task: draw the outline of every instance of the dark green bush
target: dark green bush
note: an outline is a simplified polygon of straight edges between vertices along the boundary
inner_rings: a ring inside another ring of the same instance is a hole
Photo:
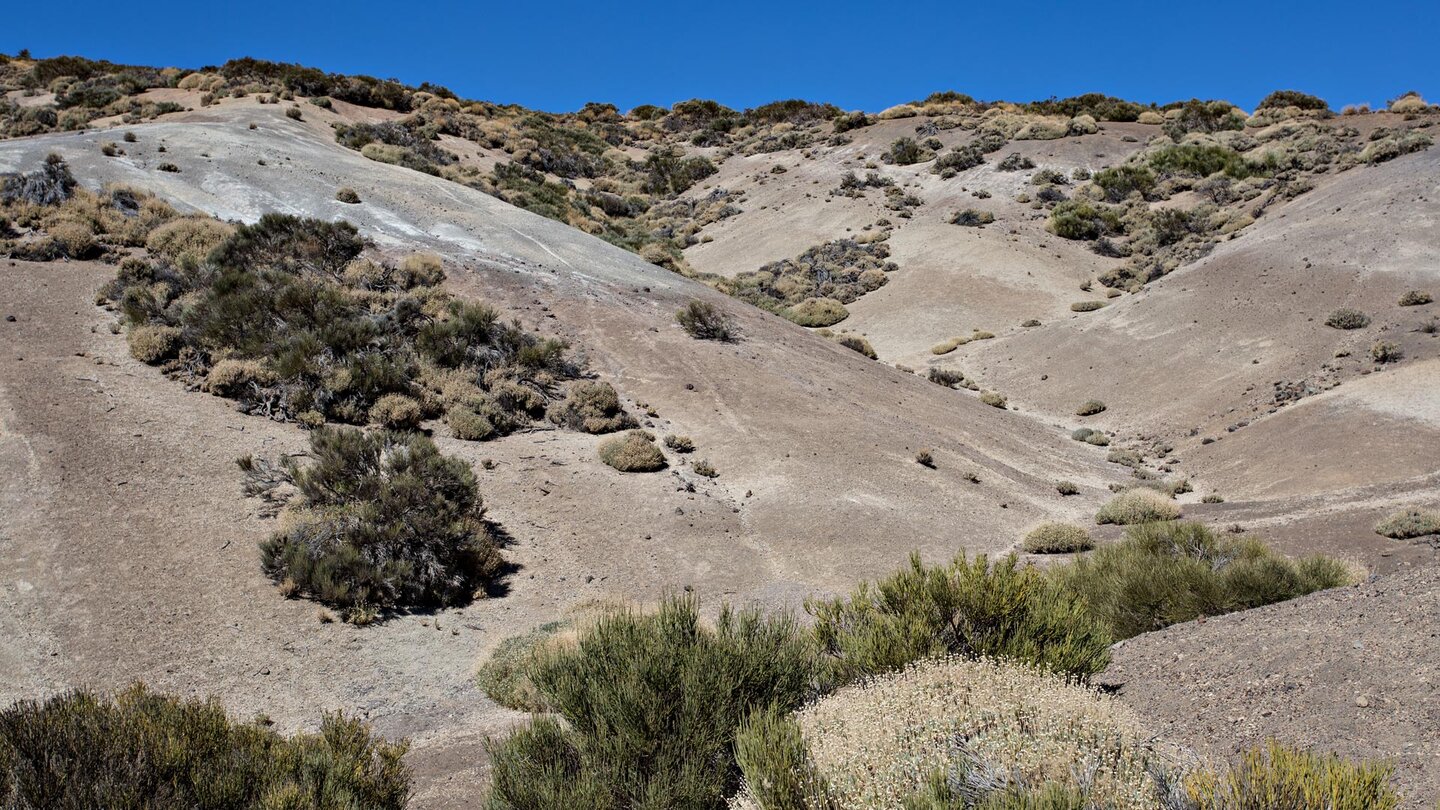
[[[1234,179],[1243,179],[1263,172],[1263,167],[1255,165],[1233,150],[1217,145],[1183,144],[1163,148],[1151,153],[1148,158],[1149,166],[1163,176],[1176,175],[1204,178],[1220,172]]]
[[[1143,196],[1148,195],[1155,185],[1155,175],[1144,167],[1130,164],[1102,170],[1093,174],[1092,181],[1104,191],[1108,202],[1118,202],[1124,200],[1133,193],[1138,192]]]
[[[1215,100],[1207,101],[1193,99],[1189,101],[1169,104],[1162,108],[1166,111],[1179,110],[1176,116],[1167,116],[1162,130],[1177,142],[1190,132],[1212,133],[1219,131],[1238,131],[1243,129],[1247,119],[1228,102]]]
[[[724,609],[712,629],[699,621],[697,602],[689,598],[667,598],[653,615],[621,610],[603,618],[581,635],[576,646],[556,649],[538,658],[529,673],[543,700],[565,723],[541,717],[492,747],[492,790],[486,806],[498,810],[573,810],[580,808],[722,808],[739,787],[739,770],[735,761],[735,734],[754,710],[772,707],[781,714],[792,711],[817,692],[818,664],[809,640],[792,619]]]
[[[442,455],[430,439],[416,434],[405,435],[382,430],[368,433],[352,428],[321,427],[310,433],[310,464],[304,467],[287,457],[278,477],[268,465],[247,457],[240,464],[250,475],[249,490],[259,495],[273,479],[292,481],[303,499],[286,522],[286,527],[261,544],[263,570],[271,579],[319,601],[345,609],[349,618],[363,620],[384,609],[461,605],[497,581],[503,567],[497,543],[486,522],[473,471],[463,460]]]
[[[1074,97],[1033,102],[1023,105],[1026,111],[1042,115],[1060,115],[1072,118],[1081,115],[1089,115],[1098,121],[1135,122],[1141,113],[1152,108],[1119,98],[1096,93],[1089,93]]]
[[[684,157],[679,150],[669,146],[660,146],[651,151],[642,168],[646,176],[644,187],[647,192],[662,195],[677,195],[687,190],[697,182],[717,172],[716,166],[703,156]]]
[[[1063,238],[1075,240],[1093,240],[1105,235],[1120,233],[1122,228],[1119,214],[1107,206],[1094,204],[1081,200],[1069,200],[1057,204],[1051,213],[1050,225],[1055,234]]]
[[[1293,90],[1278,90],[1269,94],[1259,102],[1257,109],[1274,108],[1280,108],[1292,106],[1305,110],[1324,111],[1329,109],[1328,102],[1316,96]]]
[[[1011,658],[1068,675],[1087,676],[1101,670],[1108,663],[1109,634],[1077,597],[1055,586],[1037,569],[1020,565],[1013,554],[992,565],[983,554],[968,560],[963,553],[948,565],[927,567],[913,554],[909,566],[872,586],[864,583],[848,599],[812,600],[805,607],[816,617],[815,634],[823,650],[834,658],[837,675],[843,680],[896,670],[917,659],[947,654]]]
[[[1370,317],[1365,313],[1353,308],[1345,307],[1334,310],[1326,319],[1326,325],[1336,329],[1345,330],[1361,329],[1369,325]]]
[[[1122,542],[1105,545],[1073,563],[1049,569],[1055,581],[1081,599],[1114,637],[1122,639],[1180,622],[1257,607],[1348,583],[1350,575],[1342,563],[1317,555],[1293,561],[1276,554],[1257,538],[1218,536],[1199,522],[1154,522],[1129,527]]]
[[[933,151],[918,143],[913,138],[903,137],[893,142],[882,157],[885,162],[903,166],[923,162],[934,157]]]
[[[244,810],[251,808],[286,808],[297,810],[399,809],[406,806],[410,794],[409,773],[402,760],[407,744],[386,742],[374,736],[362,721],[327,715],[317,734],[298,734],[288,738],[258,724],[233,722],[218,704],[151,693],[138,684],[110,698],[79,690],[38,702],[20,702],[0,713],[0,793],[7,808],[45,808],[49,810]]]

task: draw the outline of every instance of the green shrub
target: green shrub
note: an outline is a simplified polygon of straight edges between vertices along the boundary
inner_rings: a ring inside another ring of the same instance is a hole
[[[667,598],[653,615],[620,610],[602,618],[581,634],[575,645],[549,651],[530,665],[530,676],[544,702],[565,724],[543,717],[491,746],[492,786],[487,807],[511,810],[570,810],[581,807],[721,808],[739,786],[739,770],[735,762],[735,733],[754,711],[770,707],[783,716],[813,695],[819,675],[812,645],[792,619],[723,609],[712,630],[700,622],[694,599]]]
[[[1062,238],[1074,240],[1093,240],[1102,236],[1119,233],[1122,229],[1120,217],[1115,211],[1106,206],[1093,204],[1082,200],[1068,200],[1057,204],[1051,213],[1050,224],[1052,231]]]
[[[366,433],[353,428],[322,427],[310,432],[310,464],[304,467],[287,457],[279,471],[248,457],[239,462],[252,481],[247,490],[259,495],[275,481],[292,481],[301,496],[279,532],[261,544],[263,571],[277,583],[288,580],[298,593],[346,610],[348,619],[369,619],[375,612],[396,608],[445,606],[465,603],[501,576],[503,565],[497,543],[485,522],[473,472],[463,460],[442,455],[428,437],[379,431]]]
[[[529,675],[529,668],[537,656],[549,645],[556,643],[560,634],[570,628],[569,622],[556,621],[547,623],[525,634],[509,637],[500,642],[477,671],[477,683],[487,696],[506,707],[520,711],[543,712],[547,708]]]
[[[337,190],[335,197],[337,201],[348,204],[359,204],[361,199],[356,191],[349,187],[343,187]]]
[[[1182,144],[1162,148],[1150,154],[1147,159],[1150,167],[1163,176],[1176,175],[1203,178],[1222,172],[1233,179],[1243,179],[1261,172],[1261,167],[1253,165],[1236,151],[1217,145],[1193,144]]]
[[[636,420],[623,409],[615,389],[608,383],[597,381],[580,381],[571,385],[564,399],[552,405],[547,412],[548,418],[556,424],[593,434],[600,434],[638,427]]]
[[[1091,399],[1081,404],[1076,410],[1076,414],[1080,416],[1085,416],[1094,415],[1105,411],[1107,408],[1106,404],[1101,401]]]
[[[153,230],[146,239],[145,246],[151,254],[163,257],[176,264],[183,266],[196,266],[216,248],[234,234],[235,226],[207,217],[182,217],[163,224]]]
[[[1361,329],[1369,325],[1370,319],[1368,315],[1356,309],[1350,308],[1341,308],[1332,312],[1325,321],[1326,325],[1336,329],[1347,330]]]
[[[704,156],[685,157],[678,149],[663,144],[651,151],[642,167],[646,177],[644,188],[650,193],[662,195],[677,195],[683,193],[700,180],[714,174],[719,170]]]
[[[643,430],[632,430],[622,436],[613,437],[602,442],[599,447],[599,456],[604,463],[622,472],[653,472],[664,468],[666,463],[663,453],[655,446],[653,434]]]
[[[1103,546],[1070,564],[1049,569],[1053,579],[1083,601],[1117,640],[1204,616],[1214,616],[1291,599],[1318,590],[1348,584],[1351,576],[1344,565],[1332,559],[1318,556],[1292,561],[1276,554],[1256,538],[1219,537],[1200,523],[1149,523],[1129,528],[1122,542]]]
[[[893,142],[881,157],[885,162],[903,166],[923,162],[934,158],[934,152],[909,137],[903,137]]]
[[[1398,306],[1417,306],[1431,303],[1434,299],[1430,293],[1425,291],[1412,290],[1403,293],[1398,302]]]
[[[1126,525],[1178,519],[1181,515],[1180,507],[1170,499],[1150,489],[1138,488],[1121,493],[1101,507],[1096,516],[1096,523]]]
[[[794,323],[807,327],[825,327],[833,325],[845,319],[849,314],[845,306],[838,301],[828,298],[809,298],[785,310],[785,316]]]
[[[708,478],[716,478],[719,474],[717,469],[708,460],[702,459],[695,462],[693,466],[693,471],[698,475]]]
[[[1111,443],[1109,437],[1101,431],[1095,430],[1091,428],[1082,427],[1072,431],[1071,436],[1073,440],[1085,442],[1097,446],[1107,446]]]
[[[1007,408],[1007,398],[1003,394],[993,391],[982,391],[979,397],[980,401],[985,404],[996,408],[1003,409]]]
[[[998,170],[1007,172],[1027,170],[1035,167],[1033,160],[1018,153],[1010,153],[996,165]]]
[[[1410,539],[1430,535],[1440,535],[1440,513],[1415,508],[1411,508],[1394,513],[1376,525],[1375,530],[1378,534],[1394,539]]]
[[[840,114],[833,119],[834,130],[837,134],[866,126],[872,123],[868,116],[862,111],[856,111]]]
[[[1076,312],[1093,312],[1106,306],[1106,301],[1094,300],[1083,301],[1075,302],[1070,305],[1070,310]]]
[[[1390,763],[1350,762],[1332,754],[1323,754],[1270,741],[1265,747],[1251,748],[1242,754],[1237,764],[1219,776],[1203,772],[1188,779],[1189,789],[1198,810],[1275,810],[1279,808],[1338,810],[1395,810],[1399,805],[1399,797],[1389,785],[1394,768]]]
[[[1279,108],[1294,106],[1304,110],[1325,111],[1329,109],[1328,102],[1316,96],[1293,90],[1278,90],[1269,94],[1259,102],[1256,109]]]
[[[494,437],[497,432],[495,427],[488,418],[467,407],[461,406],[455,406],[446,411],[446,422],[455,438],[467,441],[481,441]]]
[[[738,332],[731,317],[722,310],[711,303],[693,299],[683,308],[676,313],[676,320],[688,334],[698,339],[713,340],[725,342],[735,340],[738,336]]]
[[[968,560],[962,552],[951,564],[927,567],[913,554],[909,566],[872,586],[864,583],[847,599],[807,600],[806,609],[815,616],[815,634],[823,650],[834,658],[835,672],[844,680],[896,670],[918,659],[950,654],[972,657],[1004,657],[1075,676],[1087,676],[1103,669],[1108,661],[1109,636],[1078,599],[1064,592],[1033,567],[1020,566],[1014,554],[992,565],[983,554]]]
[[[1404,350],[1396,343],[1388,341],[1377,341],[1371,348],[1371,356],[1378,363],[1385,363],[1396,362],[1404,358]]]
[[[826,782],[817,772],[808,750],[800,727],[794,718],[779,711],[772,705],[753,712],[737,732],[735,746],[737,764],[745,778],[746,798],[765,810],[808,810],[812,808],[831,808]],[[748,805],[731,805],[742,810]]]
[[[1106,199],[1111,202],[1119,202],[1137,192],[1144,196],[1150,193],[1156,182],[1154,174],[1148,169],[1142,166],[1128,164],[1106,169],[1095,173],[1092,178],[1092,182],[1104,191]]]
[[[803,304],[807,299],[829,299],[844,305],[888,283],[887,273],[896,269],[896,264],[888,261],[889,249],[882,238],[863,242],[846,238],[814,246],[793,258],[769,263],[754,271],[742,272],[729,279],[716,279],[714,283],[724,292],[772,312],[785,314],[785,308]]]
[[[41,701],[24,701],[0,712],[0,782],[7,808],[106,808],[110,810],[229,810],[233,808],[292,808],[299,810],[399,809],[406,806],[410,792],[409,772],[401,759],[408,745],[380,740],[361,722],[338,715],[326,716],[318,733],[284,737],[259,724],[233,722],[218,703],[154,694],[138,684],[111,697],[78,690]]]
[[[1056,483],[1056,489],[1059,494],[1063,496],[1069,496],[1079,494],[1079,487],[1075,484],[1067,480],[1061,480]]]
[[[1025,552],[1032,554],[1070,553],[1094,549],[1094,543],[1088,532],[1083,528],[1068,523],[1042,523],[1027,534],[1022,547]]]
[[[285,114],[288,118],[298,121],[303,120],[303,115],[301,109],[297,106],[293,106],[286,109]]]

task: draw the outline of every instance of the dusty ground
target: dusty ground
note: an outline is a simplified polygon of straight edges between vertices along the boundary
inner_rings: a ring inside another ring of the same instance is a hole
[[[1122,685],[1121,697],[1139,710],[1155,734],[1217,756],[1229,756],[1271,738],[1337,752],[1346,757],[1390,760],[1396,767],[1396,782],[1404,791],[1405,807],[1432,808],[1440,796],[1440,567],[1431,565],[1285,603],[1173,627],[1123,642],[1103,680]]]
[[[121,159],[99,153],[114,131],[0,142],[0,171],[24,169],[59,150],[87,186],[119,181],[155,190],[178,205],[245,221],[271,210],[351,220],[385,252],[437,251],[448,259],[452,291],[492,302],[547,331],[563,333],[628,402],[655,408],[654,429],[691,435],[722,475],[711,482],[681,464],[657,475],[622,475],[597,462],[593,437],[543,429],[480,445],[441,440],[445,450],[497,463],[480,481],[490,512],[513,536],[511,594],[454,612],[404,617],[365,630],[318,622],[313,604],[283,601],[259,572],[257,543],[273,528],[240,493],[235,457],[302,449],[302,431],[234,412],[224,400],[185,390],[129,357],[93,294],[114,268],[81,262],[0,266],[0,347],[0,571],[0,700],[37,696],[75,685],[117,686],[138,678],[180,694],[216,694],[237,714],[269,713],[283,728],[314,727],[323,708],[365,713],[383,733],[413,738],[421,808],[470,806],[484,775],[482,740],[517,720],[472,687],[473,668],[495,642],[598,599],[652,599],[667,590],[692,585],[711,606],[723,599],[785,607],[893,569],[912,548],[937,561],[960,550],[1005,551],[1040,519],[1086,520],[1129,471],[1069,437],[1075,404],[1098,395],[1112,407],[1089,423],[1173,440],[1178,469],[1195,481],[1186,516],[1260,532],[1288,553],[1341,553],[1387,576],[1376,583],[1250,614],[1177,627],[1123,644],[1109,678],[1125,681],[1124,695],[1178,739],[1222,753],[1268,732],[1349,752],[1399,757],[1404,787],[1434,794],[1435,728],[1436,550],[1375,536],[1373,522],[1402,505],[1440,505],[1440,339],[1409,330],[1433,308],[1395,308],[1400,290],[1439,287],[1437,208],[1440,153],[1431,151],[1336,176],[1195,264],[1100,312],[1075,317],[1067,307],[1108,261],[1046,233],[1032,211],[1010,201],[1026,176],[979,168],[955,182],[913,173],[902,181],[928,201],[890,240],[901,269],[843,325],[869,335],[884,361],[925,367],[931,344],[978,327],[1000,335],[941,360],[1010,395],[1016,410],[998,411],[741,305],[592,238],[437,178],[370,161],[333,143],[328,122],[369,113],[341,105],[291,122],[279,108],[233,101],[141,126]],[[915,123],[904,119],[859,131],[856,143],[803,162],[790,152],[728,161],[706,186],[744,189],[744,213],[705,229],[714,239],[686,251],[697,270],[746,271],[890,216],[878,200],[825,199],[824,192]],[[1110,124],[1097,136],[1007,145],[1045,166],[1095,168],[1118,161],[1154,128]],[[672,312],[694,296],[734,311],[746,338],[733,346],[692,341],[673,324]],[[1343,385],[1268,413],[1273,382],[1321,377]],[[1364,333],[1337,333],[1318,324],[1340,304],[1364,307],[1377,319]],[[1358,360],[1378,335],[1404,342],[1408,359],[1378,372]],[[1002,222],[977,231],[943,223],[957,207],[995,209]],[[1081,484],[1081,496],[1061,499],[1052,486],[1063,477]],[[332,199],[339,186],[356,188],[364,203],[350,207]],[[933,449],[937,471],[913,463],[917,449]],[[1346,690],[1379,696],[1362,712]],[[1208,491],[1225,494],[1224,504],[1196,503]],[[162,159],[181,166],[179,175],[155,171]],[[1281,681],[1304,700],[1280,701]]]

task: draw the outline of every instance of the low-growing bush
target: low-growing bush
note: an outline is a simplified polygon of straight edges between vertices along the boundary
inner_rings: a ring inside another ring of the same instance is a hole
[[[1070,305],[1070,310],[1074,312],[1090,312],[1098,310],[1106,306],[1106,302],[1099,300],[1089,300],[1074,302]]]
[[[1056,483],[1056,489],[1059,494],[1063,496],[1071,496],[1079,493],[1079,487],[1075,484],[1067,480],[1061,480]]]
[[[392,393],[379,397],[370,410],[370,417],[372,421],[386,428],[398,430],[413,430],[418,428],[423,418],[421,406],[414,398],[403,394]]]
[[[1010,153],[996,165],[998,170],[1008,172],[1027,170],[1035,167],[1033,160],[1018,153]]]
[[[359,204],[362,200],[354,189],[347,187],[343,187],[336,191],[336,200],[343,203],[350,204]]]
[[[1150,489],[1138,488],[1121,493],[1101,507],[1096,516],[1096,523],[1126,525],[1175,520],[1181,516],[1181,508],[1172,500]]]
[[[1003,409],[1007,407],[1007,398],[1003,394],[993,391],[983,391],[979,398],[982,403],[997,408]]]
[[[714,340],[725,342],[736,339],[738,332],[731,317],[722,310],[711,303],[698,300],[693,300],[676,313],[676,320],[686,332],[697,339]]]
[[[504,569],[497,542],[487,523],[473,472],[463,460],[442,455],[431,440],[420,435],[324,426],[310,433],[310,464],[304,466],[286,457],[279,468],[246,456],[239,463],[249,476],[248,492],[259,495],[281,482],[291,482],[300,493],[299,502],[291,506],[281,529],[261,545],[263,570],[274,582],[292,582],[296,592],[345,610],[348,620],[364,622],[383,610],[464,604],[496,582]]]
[[[1274,810],[1278,808],[1322,808],[1326,810],[1395,810],[1399,805],[1399,797],[1389,784],[1395,767],[1388,763],[1344,760],[1333,754],[1324,754],[1271,741],[1264,746],[1246,750],[1235,765],[1218,776],[1209,772],[1196,773],[1188,781],[1188,789],[1197,810]]]
[[[173,326],[142,324],[131,328],[126,336],[131,355],[142,362],[149,364],[156,364],[172,358],[177,354],[181,343],[181,331]]]
[[[1430,535],[1440,535],[1440,512],[1411,508],[1394,513],[1376,525],[1375,530],[1378,534],[1394,539],[1410,539]]]
[[[702,623],[694,599],[667,598],[653,615],[618,610],[599,619],[572,644],[546,651],[526,668],[541,701],[563,721],[541,717],[489,747],[493,771],[487,807],[532,810],[604,807],[721,808],[740,786],[740,772],[735,760],[735,733],[753,711],[771,708],[783,716],[813,696],[819,675],[811,643],[792,619],[724,609],[712,627]]]
[[[85,691],[68,692],[42,701],[23,701],[0,711],[0,782],[8,808],[105,808],[109,810],[230,810],[234,808],[294,808],[298,810],[345,810],[358,807],[398,810],[408,805],[410,774],[402,759],[408,744],[386,742],[359,720],[327,714],[317,732],[285,737],[259,723],[237,722],[228,717],[219,702],[174,697],[150,691],[138,684],[111,696]]]
[[[1071,436],[1073,440],[1080,441],[1097,446],[1108,446],[1110,443],[1110,438],[1103,432],[1086,427],[1082,427],[1072,431]]]
[[[843,346],[872,360],[878,359],[878,355],[868,340],[864,337],[860,335],[850,334],[843,334],[835,338],[836,342]]]
[[[962,553],[951,564],[926,567],[915,554],[907,567],[873,585],[863,584],[848,598],[807,601],[806,610],[815,616],[815,634],[823,650],[833,658],[837,674],[844,680],[896,670],[916,660],[948,654],[969,657],[1004,657],[1074,676],[1089,676],[1106,666],[1110,639],[1099,623],[1075,597],[1054,586],[1039,570],[1021,565],[1013,554],[993,564],[983,554],[969,559]]]
[[[717,470],[709,460],[702,459],[695,462],[692,468],[695,474],[708,478],[716,478],[719,474]]]
[[[1364,313],[1354,308],[1340,308],[1330,313],[1325,322],[1326,325],[1336,329],[1347,330],[1361,329],[1369,325],[1370,317]]]
[[[671,434],[664,437],[664,445],[668,448],[676,452],[683,453],[689,453],[694,451],[696,446],[693,440],[687,436]]]
[[[1214,616],[1283,601],[1315,591],[1350,583],[1351,575],[1345,564],[1319,555],[1295,561],[1279,556],[1256,538],[1216,535],[1200,523],[1151,523],[1128,528],[1123,541],[1103,546],[1072,563],[1048,569],[1053,579],[1080,598],[1118,640],[1202,616]],[[1163,498],[1148,490],[1131,490]]]
[[[1119,233],[1122,229],[1120,216],[1113,210],[1106,206],[1095,204],[1082,200],[1068,200],[1057,204],[1051,213],[1050,227],[1056,235],[1066,239],[1077,240],[1093,240],[1103,236]]]
[[[995,215],[988,211],[973,209],[965,209],[958,212],[950,219],[950,224],[973,227],[979,227],[995,222]]]
[[[40,206],[58,205],[71,197],[77,185],[64,159],[56,153],[49,153],[40,169],[34,172],[5,176],[0,184],[0,201],[6,204],[23,203]]]
[[[1398,306],[1416,306],[1428,304],[1434,300],[1432,294],[1426,291],[1411,290],[1406,292],[1399,298]]]
[[[545,624],[527,633],[502,640],[490,654],[477,672],[477,683],[487,696],[504,706],[520,711],[541,712],[546,710],[546,705],[530,677],[529,668],[548,645],[563,643],[572,625],[565,621],[553,621]]]
[[[838,301],[828,298],[810,298],[784,310],[785,317],[799,325],[807,327],[825,327],[833,325],[847,318],[849,313],[845,306]]]
[[[903,166],[911,165],[933,159],[935,155],[933,151],[911,138],[903,137],[893,142],[881,157],[885,162]]]
[[[1378,363],[1385,363],[1396,362],[1404,358],[1404,352],[1402,348],[1399,344],[1389,341],[1377,341],[1371,348],[1370,352],[1373,359]]]
[[[1081,404],[1076,411],[1076,415],[1083,416],[1094,415],[1106,411],[1107,407],[1105,403],[1098,400],[1091,399]]]
[[[933,469],[936,467],[932,452],[927,449],[922,449],[917,452],[915,456],[915,461],[922,466]]]
[[[843,688],[787,718],[775,713],[756,713],[740,731],[736,743],[746,789],[731,807],[735,810],[837,810],[855,808],[911,808],[918,810],[1075,810],[1082,808],[1159,808],[1164,760],[1149,750],[1139,720],[1116,700],[1054,674],[1011,662],[953,657],[921,662],[897,672]]]
[[[609,383],[598,381],[582,381],[572,383],[564,399],[551,405],[546,416],[556,424],[593,434],[607,433],[637,427],[637,420],[623,409],[616,391]]]
[[[1092,177],[1092,182],[1103,190],[1107,201],[1112,202],[1120,202],[1134,193],[1138,193],[1142,196],[1148,195],[1155,185],[1157,179],[1150,170],[1142,166],[1127,164],[1096,172]]]
[[[1094,543],[1089,533],[1082,527],[1070,524],[1050,522],[1041,524],[1026,535],[1022,547],[1025,552],[1033,554],[1060,554],[1087,551],[1094,548]]]
[[[622,436],[609,438],[601,443],[598,450],[599,456],[604,463],[622,472],[651,472],[663,469],[666,465],[664,455],[654,443],[654,435],[645,430],[632,430]]]
[[[150,253],[164,258],[183,267],[196,267],[215,249],[234,234],[235,226],[207,217],[182,217],[163,224],[153,230],[146,239],[145,246]]]

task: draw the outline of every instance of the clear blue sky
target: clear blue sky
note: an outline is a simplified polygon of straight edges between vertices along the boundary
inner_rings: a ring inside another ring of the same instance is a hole
[[[609,101],[622,108],[705,96],[738,108],[795,96],[870,111],[949,88],[983,99],[1029,100],[1097,91],[1141,101],[1221,97],[1248,108],[1273,88],[1298,89],[1325,97],[1333,105],[1382,102],[1411,88],[1440,101],[1440,0],[1283,3],[1206,0],[1134,2],[817,2],[621,3],[520,0],[502,2],[215,2],[211,0],[117,2],[14,0],[0,35],[0,52],[29,48],[36,56],[75,54],[129,63],[194,67],[246,55],[345,72],[444,84],[463,96],[557,111],[575,109],[587,101]]]

